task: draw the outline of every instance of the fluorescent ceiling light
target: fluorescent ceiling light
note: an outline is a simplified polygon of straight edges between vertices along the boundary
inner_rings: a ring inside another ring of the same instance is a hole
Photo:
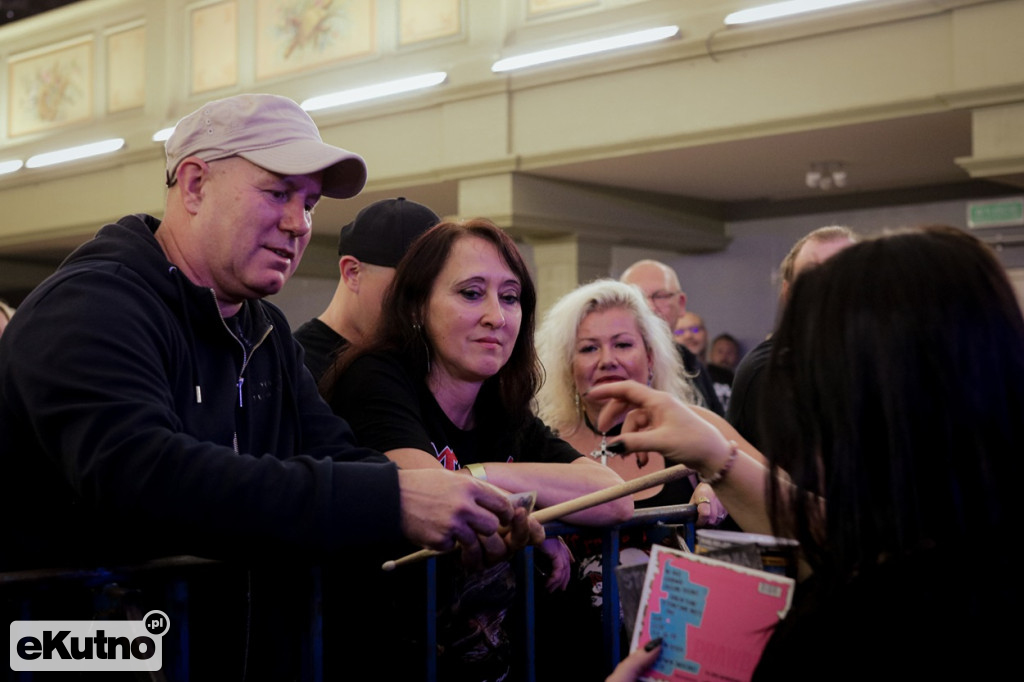
[[[493,64],[491,68],[492,72],[499,73],[556,61],[604,52],[617,49],[650,43],[673,37],[679,33],[679,26],[664,26],[564,46],[501,59]]]
[[[26,168],[37,168],[74,160],[105,154],[121,149],[125,143],[124,138],[114,138],[101,141],[31,156],[26,163]]]
[[[300,104],[301,108],[307,111],[314,111],[422,89],[438,85],[444,82],[447,77],[447,72],[434,72],[336,92],[307,99]]]
[[[723,22],[727,25],[736,25],[784,17],[807,12],[831,8],[863,1],[864,0],[791,0],[783,2],[773,3],[735,12],[726,16]]]
[[[153,134],[152,138],[151,138],[153,142],[164,142],[170,137],[176,127],[174,126],[162,129]]]
[[[0,162],[0,175],[14,172],[20,169],[25,164],[19,159],[4,161]]]

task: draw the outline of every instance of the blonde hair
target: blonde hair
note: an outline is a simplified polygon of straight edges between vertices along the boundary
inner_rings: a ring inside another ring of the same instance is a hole
[[[649,307],[640,288],[611,279],[599,279],[576,289],[562,297],[547,313],[537,334],[537,351],[545,371],[545,377],[536,397],[538,416],[557,432],[570,433],[579,425],[581,418],[572,368],[578,330],[584,318],[592,312],[621,308],[632,313],[652,362],[652,387],[665,391],[690,404],[698,402],[697,394],[685,372],[669,328]]]

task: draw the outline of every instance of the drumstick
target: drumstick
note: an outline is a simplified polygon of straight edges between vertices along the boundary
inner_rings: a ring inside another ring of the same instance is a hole
[[[675,465],[662,470],[649,474],[548,507],[536,511],[531,515],[537,522],[542,524],[557,520],[567,515],[599,505],[654,486],[670,482],[692,474],[693,470],[683,465]],[[383,570],[390,571],[398,566],[419,561],[446,553],[437,550],[423,549],[394,560],[386,561],[382,566]]]

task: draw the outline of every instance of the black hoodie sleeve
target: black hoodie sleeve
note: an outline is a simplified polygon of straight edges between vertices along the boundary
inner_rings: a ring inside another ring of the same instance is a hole
[[[110,545],[145,547],[146,553],[173,554],[187,553],[215,557],[270,555],[294,551],[313,556],[329,556],[357,546],[400,539],[398,475],[394,465],[345,459],[354,444],[350,429],[320,401],[304,394],[315,389],[311,381],[299,384],[299,429],[306,428],[311,452],[238,454],[231,445],[230,408],[222,409],[213,394],[197,406],[189,369],[195,347],[183,341],[181,323],[145,280],[125,265],[111,265],[69,272],[37,290],[20,311],[0,367],[0,421],[6,471],[17,474],[17,482],[3,488],[18,499],[6,501],[49,532],[34,542],[75,545],[85,532],[93,549],[109,539]],[[103,535],[109,527],[117,537]]]

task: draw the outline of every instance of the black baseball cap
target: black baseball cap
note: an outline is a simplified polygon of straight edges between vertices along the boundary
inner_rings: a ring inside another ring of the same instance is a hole
[[[385,267],[396,267],[414,240],[430,228],[440,222],[440,217],[424,205],[399,197],[376,202],[362,209],[353,221],[341,229],[338,250],[339,256],[350,255],[364,262]]]

